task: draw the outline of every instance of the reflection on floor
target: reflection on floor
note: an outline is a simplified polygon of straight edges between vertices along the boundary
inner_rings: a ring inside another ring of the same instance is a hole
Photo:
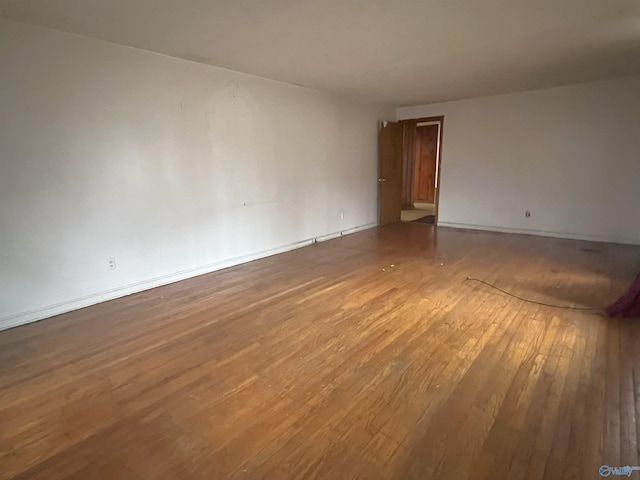
[[[414,202],[414,209],[402,210],[401,215],[401,222],[412,222],[417,221],[421,223],[434,223],[431,219],[426,217],[433,217],[435,214],[435,204],[428,203],[424,203]]]

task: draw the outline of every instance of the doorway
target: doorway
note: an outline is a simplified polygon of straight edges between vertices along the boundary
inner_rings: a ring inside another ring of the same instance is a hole
[[[401,221],[437,224],[440,156],[442,133],[443,117],[431,117],[433,118],[412,119],[399,122],[403,125],[404,136],[403,147],[403,176]]]
[[[442,141],[444,116],[404,120],[399,122],[383,122],[380,133],[380,225],[401,221],[406,222],[416,222],[437,225],[438,221]]]

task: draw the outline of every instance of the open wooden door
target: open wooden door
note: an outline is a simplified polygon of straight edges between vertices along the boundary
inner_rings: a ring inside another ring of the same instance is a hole
[[[402,177],[403,135],[403,125],[395,122],[382,122],[379,134],[379,222],[380,226],[400,222],[402,205]]]

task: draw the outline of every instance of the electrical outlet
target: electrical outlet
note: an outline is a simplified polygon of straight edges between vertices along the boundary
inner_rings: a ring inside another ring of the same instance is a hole
[[[115,258],[110,258],[108,259],[107,260],[107,270],[115,270],[116,268],[116,262]]]
[[[525,213],[525,217],[531,217],[531,212],[527,210]]]
[[[344,220],[344,213],[342,210],[341,215],[341,220]]]

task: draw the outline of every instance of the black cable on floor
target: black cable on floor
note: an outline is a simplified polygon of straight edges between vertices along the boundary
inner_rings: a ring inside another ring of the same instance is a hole
[[[539,305],[557,308],[586,311],[598,312],[602,313],[604,311],[601,309],[592,308],[586,307],[578,307],[563,305],[559,305],[536,301],[524,298],[504,290],[492,284],[482,280],[476,278],[468,277],[464,281],[475,281],[481,283],[497,290],[507,295],[525,302]]]

